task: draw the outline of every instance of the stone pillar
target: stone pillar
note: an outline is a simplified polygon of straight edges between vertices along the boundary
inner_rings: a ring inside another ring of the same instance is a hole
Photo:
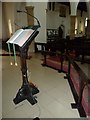
[[[88,16],[87,24],[86,33],[87,36],[90,37],[90,1],[88,2],[87,3]]]
[[[70,16],[70,37],[72,40],[75,36],[75,28],[76,16]]]
[[[77,2],[72,2],[72,0],[70,0],[71,13],[70,20],[70,39],[73,39],[75,36],[75,28],[76,18],[77,12],[77,8],[78,2],[80,0],[77,0]]]
[[[87,22],[87,26],[86,33],[89,38],[90,36],[90,19],[88,19]]]

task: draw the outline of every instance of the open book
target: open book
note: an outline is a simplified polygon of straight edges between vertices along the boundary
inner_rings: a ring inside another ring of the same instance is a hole
[[[17,30],[7,42],[8,43],[16,44],[17,45],[21,47],[23,46],[23,45],[33,33],[35,31],[32,29],[21,29]]]

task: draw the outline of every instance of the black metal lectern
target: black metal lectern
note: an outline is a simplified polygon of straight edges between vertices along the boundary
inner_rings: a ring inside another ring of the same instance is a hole
[[[20,56],[21,66],[22,76],[22,80],[23,80],[21,88],[19,89],[17,94],[16,95],[16,96],[13,100],[14,103],[17,104],[23,101],[24,100],[28,100],[33,106],[36,102],[37,104],[37,101],[33,95],[38,93],[39,91],[37,87],[35,86],[33,85],[35,84],[30,84],[28,80],[27,71],[27,63],[26,62],[27,54],[29,46],[36,36],[37,36],[39,32],[38,29],[37,31],[38,27],[33,27],[29,29],[33,29],[34,31],[30,36],[21,47],[19,45],[20,51]]]

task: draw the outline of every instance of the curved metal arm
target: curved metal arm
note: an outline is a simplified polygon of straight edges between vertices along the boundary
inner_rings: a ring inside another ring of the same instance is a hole
[[[17,10],[17,12],[23,12],[27,14],[36,19],[36,20],[38,24],[38,27],[40,27],[40,23],[38,19],[37,19],[38,18],[25,11]]]

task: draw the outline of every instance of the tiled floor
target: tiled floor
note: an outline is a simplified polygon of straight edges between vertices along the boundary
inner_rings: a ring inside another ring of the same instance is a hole
[[[72,109],[70,104],[74,102],[74,101],[69,85],[67,80],[63,78],[64,76],[64,74],[62,73],[58,73],[57,71],[47,67],[43,67],[41,66],[41,62],[42,56],[39,54],[32,54],[32,59],[27,61],[28,65],[29,73],[29,80],[30,80],[35,84],[37,85],[40,90],[40,91],[37,95],[37,97],[38,103],[32,106],[29,102],[25,101],[17,105],[14,105],[13,101],[12,101],[21,85],[22,80],[21,75],[20,66],[19,57],[17,57],[18,62],[18,66],[10,66],[9,59],[9,57],[3,57],[3,61],[2,59],[3,65],[2,71],[3,75],[2,80],[3,84],[2,85],[3,89],[2,96],[3,97],[2,108],[3,112],[2,113],[3,118],[33,118],[38,116],[41,118],[80,118],[79,115],[78,111],[74,109]]]

